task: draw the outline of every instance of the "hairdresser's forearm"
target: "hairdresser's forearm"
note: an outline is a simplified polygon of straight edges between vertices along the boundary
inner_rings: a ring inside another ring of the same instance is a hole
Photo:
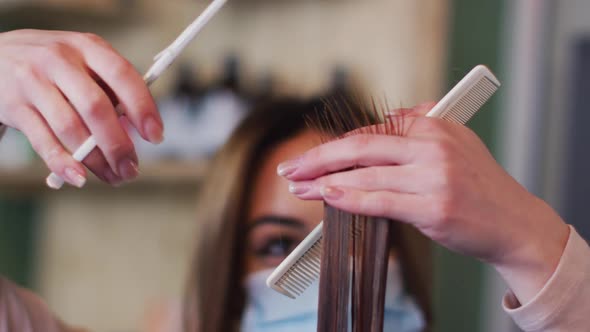
[[[570,230],[563,220],[559,217],[555,211],[544,202],[538,199],[537,208],[530,211],[529,218],[534,218],[538,227],[529,230],[524,234],[514,234],[513,239],[519,242],[518,250],[508,257],[492,264],[506,282],[521,304],[525,304],[532,300],[541,291],[555,271],[562,256],[568,240]]]

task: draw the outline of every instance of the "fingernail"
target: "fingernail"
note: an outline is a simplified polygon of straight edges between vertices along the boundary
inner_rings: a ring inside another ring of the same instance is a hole
[[[289,184],[289,192],[295,195],[301,195],[306,193],[310,191],[312,186],[308,183],[296,183],[292,182],[290,183]]]
[[[284,162],[278,165],[277,170],[278,175],[281,176],[286,177],[292,174],[296,171],[299,166],[300,162],[300,158],[299,158]]]
[[[64,173],[65,173],[66,180],[73,185],[79,188],[81,188],[85,185],[86,181],[86,178],[79,172],[73,168],[66,168]]]
[[[320,189],[320,193],[322,197],[326,199],[335,200],[340,198],[344,195],[344,191],[341,190],[334,187],[323,187],[321,188]]]
[[[118,176],[117,176],[110,168],[106,170],[103,175],[107,182],[112,185],[114,186],[118,186],[124,181]]]
[[[136,178],[139,174],[139,170],[136,162],[130,159],[126,159],[118,163],[118,169],[119,175],[122,179],[126,180],[130,180]]]
[[[51,173],[50,176],[47,177],[46,182],[47,186],[52,189],[57,190],[61,189],[63,187],[64,181],[60,176],[54,173]]]
[[[157,144],[161,143],[164,139],[163,134],[163,128],[160,124],[153,116],[149,116],[148,118],[144,120],[144,124],[143,127],[144,131],[150,142]]]

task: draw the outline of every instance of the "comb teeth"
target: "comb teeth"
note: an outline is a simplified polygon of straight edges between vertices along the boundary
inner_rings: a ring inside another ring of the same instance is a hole
[[[302,242],[275,270],[267,280],[267,285],[282,294],[294,299],[299,296],[315,281],[319,279],[320,275],[320,267],[322,251],[322,240],[323,222],[321,222]],[[353,220],[350,233],[353,238],[360,237],[364,228],[364,222],[359,220]]]
[[[319,278],[320,272],[321,248],[322,242],[320,238],[302,257],[298,259],[278,281],[276,285],[288,292],[294,297],[301,295],[313,282]]]
[[[455,103],[442,115],[442,119],[462,124],[466,124],[471,118],[486,102],[497,90],[498,86],[491,80],[487,77],[483,77]]]
[[[322,249],[322,233],[323,223],[320,223],[295,249],[275,270],[267,280],[266,285],[283,294],[294,299],[301,294],[315,281],[319,279],[320,273],[320,265]]]

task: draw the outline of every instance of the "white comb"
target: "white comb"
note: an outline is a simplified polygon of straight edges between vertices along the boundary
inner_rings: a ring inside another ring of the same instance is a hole
[[[294,299],[305,291],[315,280],[319,279],[322,244],[322,238],[323,222],[321,222],[291,253],[273,272],[266,281],[267,286],[282,294]],[[491,71],[485,65],[478,65],[473,69],[438,102],[426,116],[441,118],[456,123],[465,124],[486,102],[497,90],[501,84]]]

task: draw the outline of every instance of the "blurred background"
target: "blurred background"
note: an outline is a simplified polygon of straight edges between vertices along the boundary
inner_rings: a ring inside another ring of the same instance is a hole
[[[208,159],[252,105],[277,95],[306,96],[327,94],[344,89],[359,89],[387,99],[392,106],[410,106],[426,100],[437,100],[475,64],[487,64],[504,84],[501,90],[470,124],[493,150],[497,159],[525,186],[548,201],[588,239],[590,234],[590,213],[584,207],[590,184],[588,151],[590,114],[587,110],[590,80],[590,2],[583,0],[497,0],[232,0],[153,88],[166,125],[166,142],[158,147],[137,143],[143,168],[139,181],[115,190],[93,179],[84,190],[49,191],[43,184],[47,172],[19,133],[10,130],[0,145],[0,273],[39,293],[63,320],[98,331],[145,331],[146,322],[178,307],[193,245],[195,203]],[[142,72],[149,67],[153,57],[208,5],[205,0],[0,0],[0,29],[39,28],[93,32],[107,39]],[[494,272],[475,261],[435,247],[435,331],[518,331],[502,311],[500,301],[506,287]]]

